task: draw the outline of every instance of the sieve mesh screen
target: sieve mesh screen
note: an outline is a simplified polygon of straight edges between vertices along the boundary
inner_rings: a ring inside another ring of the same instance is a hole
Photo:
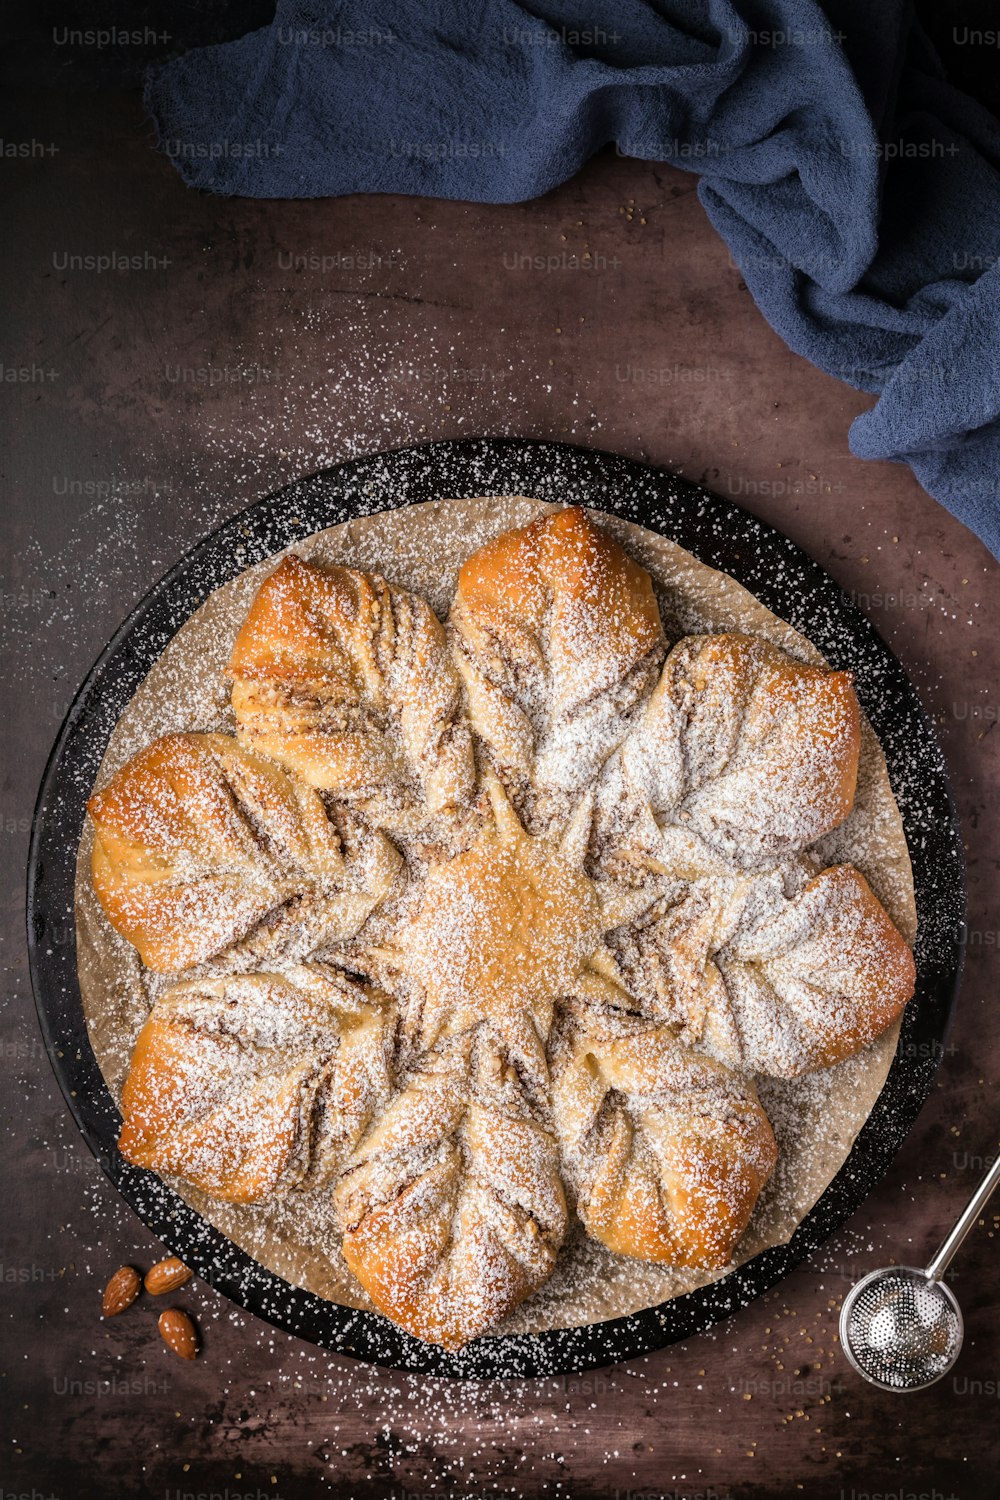
[[[931,1383],[947,1372],[958,1355],[962,1340],[962,1320],[953,1299],[941,1283],[928,1281],[922,1273],[894,1267],[861,1282],[844,1307],[841,1332],[845,1348],[862,1373],[883,1386],[898,1390],[913,1389]]]

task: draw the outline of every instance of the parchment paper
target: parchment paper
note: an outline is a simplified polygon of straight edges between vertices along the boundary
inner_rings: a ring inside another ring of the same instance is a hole
[[[763,1249],[786,1242],[841,1167],[883,1086],[896,1046],[898,1024],[864,1052],[838,1066],[794,1081],[758,1080],[758,1090],[779,1142],[779,1162],[734,1258],[739,1265]],[[293,550],[305,557],[372,570],[423,595],[446,617],[462,560],[489,538],[555,508],[524,496],[435,501],[356,519],[295,542]],[[224,668],[236,633],[257,588],[283,554],[277,554],[218,589],[175,635],[118,721],[100,769],[98,787],[140,747],[167,731],[233,729]],[[111,929],[96,899],[90,880],[92,833],[89,820],[77,855],[76,910],[80,986],[91,1041],[108,1086],[117,1100],[137,1033],[162,982],[143,969],[134,950]],[[578,1326],[651,1306],[727,1274],[665,1268],[613,1255],[576,1228],[549,1283],[510,1316],[498,1334]],[[262,1264],[293,1283],[346,1306],[367,1308],[372,1305],[343,1263],[327,1200],[306,1199],[268,1207],[238,1207],[212,1199],[175,1178],[166,1179],[186,1202]],[[668,636],[735,629],[761,635],[803,660],[823,661],[811,642],[771,613],[728,575],[709,569],[667,539],[613,516],[593,513],[654,577]],[[813,848],[827,864],[847,859],[860,868],[910,944],[915,939],[916,919],[910,863],[882,752],[870,727],[864,722],[857,800],[848,822]]]

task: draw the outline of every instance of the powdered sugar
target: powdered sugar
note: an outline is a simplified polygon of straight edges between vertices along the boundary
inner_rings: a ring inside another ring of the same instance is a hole
[[[345,551],[347,556],[364,550],[359,539],[349,537]],[[633,1263],[629,1263],[629,1274],[634,1275],[636,1279],[634,1284],[638,1286],[642,1280],[642,1275],[637,1267]],[[499,528],[498,520],[492,519],[482,528],[489,532]],[[415,569],[426,566],[419,556],[415,555],[412,560],[412,564]],[[605,1263],[604,1274],[613,1280],[608,1267]],[[406,552],[405,545],[401,550],[405,560]],[[498,502],[497,509],[502,512],[503,507]],[[463,547],[469,545],[468,540],[463,540]],[[405,567],[401,570],[405,582]],[[379,565],[385,567],[384,563],[380,558]]]

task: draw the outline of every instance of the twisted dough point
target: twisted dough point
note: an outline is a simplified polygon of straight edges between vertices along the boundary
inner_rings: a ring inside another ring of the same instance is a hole
[[[860,710],[849,674],[799,662],[763,639],[737,634],[685,638],[670,652],[661,677],[635,729],[607,771],[598,794],[597,842],[614,832],[618,861],[693,877],[714,868],[753,869],[773,864],[799,851],[845,820],[854,802],[860,747]]]
[[[483,1039],[470,1033],[444,1052],[432,1053],[370,1131],[336,1189],[336,1204],[344,1231],[345,1261],[380,1309],[415,1336],[454,1349],[493,1326],[550,1276],[565,1232],[566,1212],[555,1141],[528,1110],[516,1074]]]
[[[731,1026],[720,1017],[715,1026],[718,1036],[732,1039],[731,1060],[754,1071],[786,1078],[834,1064],[861,1050],[895,1021],[914,992],[916,972],[912,953],[859,871],[845,864],[828,868],[807,883],[800,893],[758,926],[734,934],[719,957]]]
[[[577,1193],[577,1211],[588,1233],[614,1252],[673,1265],[718,1268],[728,1264],[778,1156],[773,1134],[751,1084],[715,1061],[691,1053],[667,1027],[615,1036],[592,1026],[577,1036],[553,1069],[553,1104],[565,1167]]]
[[[460,686],[439,620],[425,601],[373,575],[338,566],[321,567],[290,554],[261,586],[236,640],[228,669],[233,678],[232,701],[242,742],[288,768],[309,783],[359,807],[374,824],[402,832],[415,829],[441,813],[464,804],[473,789],[475,770],[470,737],[461,707]]]
[[[649,575],[577,507],[570,507],[500,536],[470,557],[463,566],[450,616],[458,665],[465,681],[472,724],[530,832],[541,831],[566,811],[626,733],[632,711],[653,686],[666,643]]]
[[[252,944],[254,958],[273,956],[295,939],[306,950],[353,935],[392,885],[400,858],[382,835],[367,835],[362,843],[345,827],[346,845],[316,792],[221,734],[184,733],[165,736],[134,756],[87,805],[96,831],[92,860],[94,888],[113,927],[137,948],[145,965],[157,972],[178,972],[204,961],[234,954],[236,944]]]
[[[706,879],[689,888],[681,900],[631,933],[618,934],[612,948],[621,980],[651,1016],[683,1026],[685,1040],[736,1068],[786,1078],[838,1063],[868,1045],[897,1019],[914,992],[915,966],[911,951],[859,871],[841,864],[806,879],[800,870],[798,892],[786,897],[782,871],[743,880]]]
[[[387,996],[353,983],[333,969],[302,965],[281,974],[261,974],[184,982],[171,988],[156,1003],[137,1040],[122,1097],[123,1126],[118,1145],[124,1157],[135,1165],[178,1175],[215,1196],[244,1204],[274,1198],[297,1186],[321,1186],[331,1178],[390,1093],[395,1010]]]

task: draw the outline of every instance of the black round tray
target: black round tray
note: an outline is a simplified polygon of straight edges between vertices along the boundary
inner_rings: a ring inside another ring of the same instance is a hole
[[[29,855],[27,908],[30,969],[40,1024],[56,1076],[85,1140],[121,1194],[168,1249],[233,1301],[280,1328],[342,1354],[397,1368],[463,1377],[529,1376],[568,1372],[631,1358],[706,1328],[770,1289],[846,1220],[885,1172],[930,1089],[958,981],[964,937],[964,860],[944,764],[932,728],[902,668],[862,614],[822,570],[786,538],[727,502],[686,481],[610,454],[550,443],[500,439],[435,443],[354,460],[300,481],[248,508],[200,543],[159,582],[120,628],[86,678],[60,730],[40,787]],[[297,539],[348,518],[440,497],[516,493],[592,505],[664,533],[707,564],[730,573],[773,611],[809,637],[836,667],[852,670],[861,702],[883,745],[911,853],[919,923],[917,992],[904,1014],[899,1046],[882,1093],[843,1167],[787,1245],[762,1252],[723,1280],[625,1318],[533,1335],[479,1338],[455,1356],[413,1338],[379,1315],[344,1308],[290,1285],[254,1261],[199,1216],[153,1174],[125,1163],[115,1147],[121,1120],[91,1050],[79,992],[74,941],[74,868],[86,802],[115,722],[171,637],[216,587]]]

